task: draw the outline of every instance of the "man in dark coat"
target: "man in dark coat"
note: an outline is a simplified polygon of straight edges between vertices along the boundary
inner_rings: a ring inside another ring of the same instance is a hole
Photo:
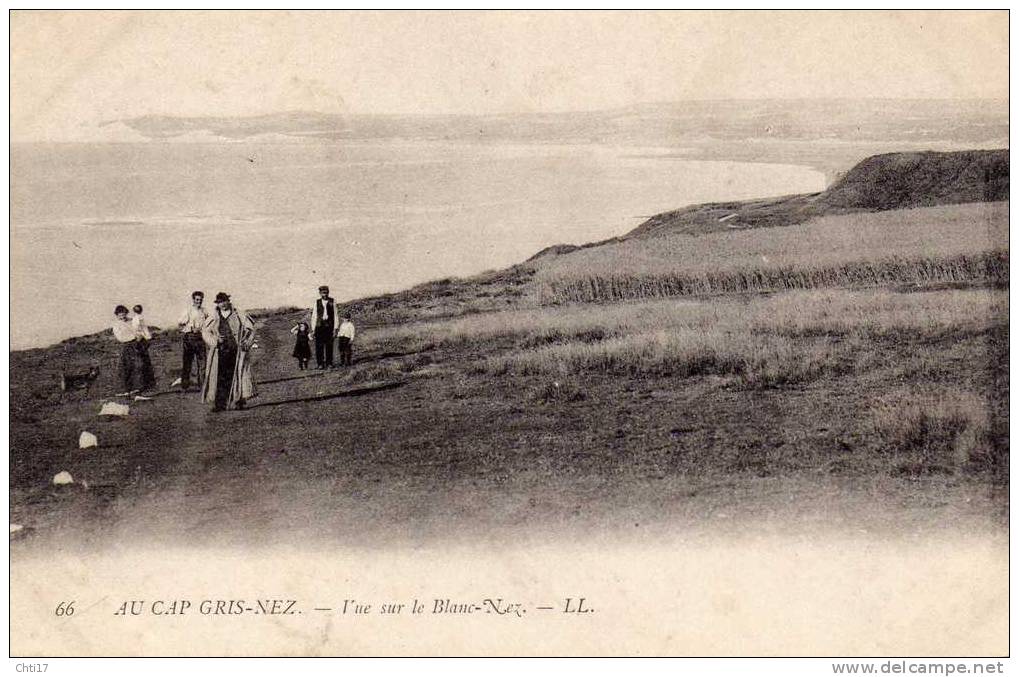
[[[313,331],[315,343],[315,355],[318,370],[332,368],[334,352],[333,343],[335,330],[338,325],[335,302],[333,298],[329,296],[329,289],[326,285],[319,287],[320,298],[316,300],[312,312],[310,325]]]

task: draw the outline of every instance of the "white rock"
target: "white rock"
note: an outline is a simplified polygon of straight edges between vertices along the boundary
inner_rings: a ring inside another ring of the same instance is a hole
[[[136,395],[134,398],[134,401],[152,401],[153,398],[140,395]]]
[[[53,477],[52,484],[58,485],[62,485],[71,484],[74,482],[73,478],[69,472],[65,471],[61,471]]]
[[[10,534],[13,534],[18,532],[22,530],[23,526],[19,524],[11,523],[10,526]]]
[[[129,406],[113,402],[108,402],[103,405],[99,414],[101,416],[107,415],[108,416],[127,416],[129,413]]]
[[[170,385],[170,387],[175,387],[181,384],[182,380],[181,378],[176,378]]]
[[[83,449],[98,446],[98,439],[94,434],[86,431],[84,431],[80,434],[79,441],[79,448]]]

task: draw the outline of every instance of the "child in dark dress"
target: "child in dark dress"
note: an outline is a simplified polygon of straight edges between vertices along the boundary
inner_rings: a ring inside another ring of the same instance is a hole
[[[311,351],[309,339],[309,328],[308,324],[304,322],[300,322],[291,329],[291,333],[296,335],[295,345],[293,351],[293,356],[298,359],[299,369],[306,370],[308,366],[311,355]]]

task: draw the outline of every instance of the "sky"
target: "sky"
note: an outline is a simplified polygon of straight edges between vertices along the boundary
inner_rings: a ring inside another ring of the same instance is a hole
[[[95,12],[15,11],[11,16],[11,140],[81,140],[93,138],[101,122],[149,114],[180,116],[245,116],[293,110],[366,114],[484,114],[607,109],[641,103],[703,99],[785,98],[1008,98],[1008,13],[1001,10],[984,12],[466,12]]]

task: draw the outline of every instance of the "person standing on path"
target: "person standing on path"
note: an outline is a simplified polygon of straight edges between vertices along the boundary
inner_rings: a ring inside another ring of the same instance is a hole
[[[119,363],[119,372],[123,391],[116,396],[125,396],[138,391],[135,387],[135,374],[138,369],[138,361],[139,357],[137,340],[138,334],[128,316],[128,308],[119,304],[115,309],[115,320],[112,325],[113,336],[121,345],[121,351]]]
[[[337,324],[335,302],[333,298],[329,296],[329,287],[324,285],[319,287],[320,298],[316,300],[312,312],[310,325],[313,331],[315,342],[315,353],[317,368],[321,370],[333,367],[333,344],[335,328]]]
[[[309,328],[307,323],[302,321],[291,329],[291,333],[295,335],[295,345],[293,351],[293,357],[298,358],[299,370],[306,370],[311,356],[309,337]]]
[[[348,312],[344,314],[337,333],[340,362],[341,366],[352,366],[352,345],[355,335],[355,327],[350,318],[350,314]]]
[[[136,343],[141,369],[142,390],[151,390],[155,388],[156,381],[149,352],[149,343],[152,339],[152,335],[143,316],[143,307],[139,303],[132,308],[133,315],[131,322],[137,335]]]
[[[233,307],[229,295],[220,291],[215,298],[216,309],[211,313],[202,328],[202,336],[208,349],[205,380],[202,389],[202,398],[204,402],[213,404],[213,411],[218,412],[230,408],[243,409],[247,400],[255,395],[254,381],[249,356],[250,351],[255,342],[254,324],[247,314]]]
[[[178,321],[178,327],[181,331],[182,355],[181,390],[187,391],[191,384],[192,364],[197,372],[197,383],[200,388],[204,381],[206,353],[206,346],[202,336],[202,329],[210,314],[202,307],[205,294],[201,291],[194,291],[191,296],[192,304],[186,310]]]

